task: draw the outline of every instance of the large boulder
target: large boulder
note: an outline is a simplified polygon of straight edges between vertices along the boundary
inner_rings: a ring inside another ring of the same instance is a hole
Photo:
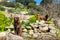
[[[15,35],[11,33],[5,32],[1,32],[0,35],[0,40],[24,40],[22,37]]]
[[[11,33],[7,33],[9,34],[6,34],[6,40],[24,40],[22,37],[15,35]]]
[[[0,32],[0,40],[6,40],[6,32]]]

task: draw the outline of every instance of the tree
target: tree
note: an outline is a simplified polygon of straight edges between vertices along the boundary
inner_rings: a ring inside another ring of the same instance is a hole
[[[29,3],[28,6],[28,8],[34,8],[32,9],[36,8],[36,4],[32,3]]]
[[[47,3],[51,4],[53,0],[42,0],[41,4],[49,4]]]
[[[35,3],[35,1],[33,0],[15,0],[15,1],[25,5],[28,5],[30,3]]]

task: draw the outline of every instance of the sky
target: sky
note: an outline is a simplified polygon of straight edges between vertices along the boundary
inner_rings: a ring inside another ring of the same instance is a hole
[[[41,4],[39,3],[43,0],[35,0],[36,2],[36,4]],[[7,0],[11,2],[15,0]]]
[[[38,3],[36,4],[39,5],[40,4],[42,0],[34,0]],[[54,3],[60,3],[60,0],[53,0]]]
[[[43,0],[35,0],[37,5],[41,3],[40,2]]]

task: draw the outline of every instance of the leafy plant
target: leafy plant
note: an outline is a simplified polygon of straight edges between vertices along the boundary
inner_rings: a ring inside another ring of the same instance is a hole
[[[5,26],[9,26],[11,23],[9,19],[5,16],[3,11],[0,11],[0,31],[5,31]]]
[[[20,23],[21,25],[27,27],[25,26],[30,26],[30,23],[32,23],[36,21],[36,19],[35,15],[30,15],[30,19],[29,17],[28,22],[21,21]]]
[[[17,3],[16,8],[15,6],[16,12],[24,11],[27,11],[28,10],[27,7],[26,7],[20,3]]]
[[[26,26],[30,26],[30,22],[26,22],[22,21],[19,23],[26,28]]]
[[[53,22],[49,17],[48,20],[45,22],[52,24],[53,24]]]
[[[56,28],[56,36],[59,37],[60,37],[60,30]]]
[[[0,6],[1,5],[8,7],[15,7],[16,3],[12,2],[0,2]]]
[[[0,5],[0,10],[3,11],[6,9],[4,7]]]
[[[21,20],[20,24],[23,25],[25,25],[25,22]]]
[[[36,19],[35,15],[30,15],[29,22],[32,23],[36,21]]]

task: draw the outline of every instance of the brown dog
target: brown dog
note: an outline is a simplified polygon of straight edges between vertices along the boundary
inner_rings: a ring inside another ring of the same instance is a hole
[[[36,18],[37,18],[38,21],[39,19],[47,21],[48,17],[48,15],[44,15],[44,17],[42,14],[42,16],[39,14],[38,13]]]
[[[14,28],[15,34],[19,35],[20,37],[22,33],[22,29],[20,24],[19,17],[14,17]]]

